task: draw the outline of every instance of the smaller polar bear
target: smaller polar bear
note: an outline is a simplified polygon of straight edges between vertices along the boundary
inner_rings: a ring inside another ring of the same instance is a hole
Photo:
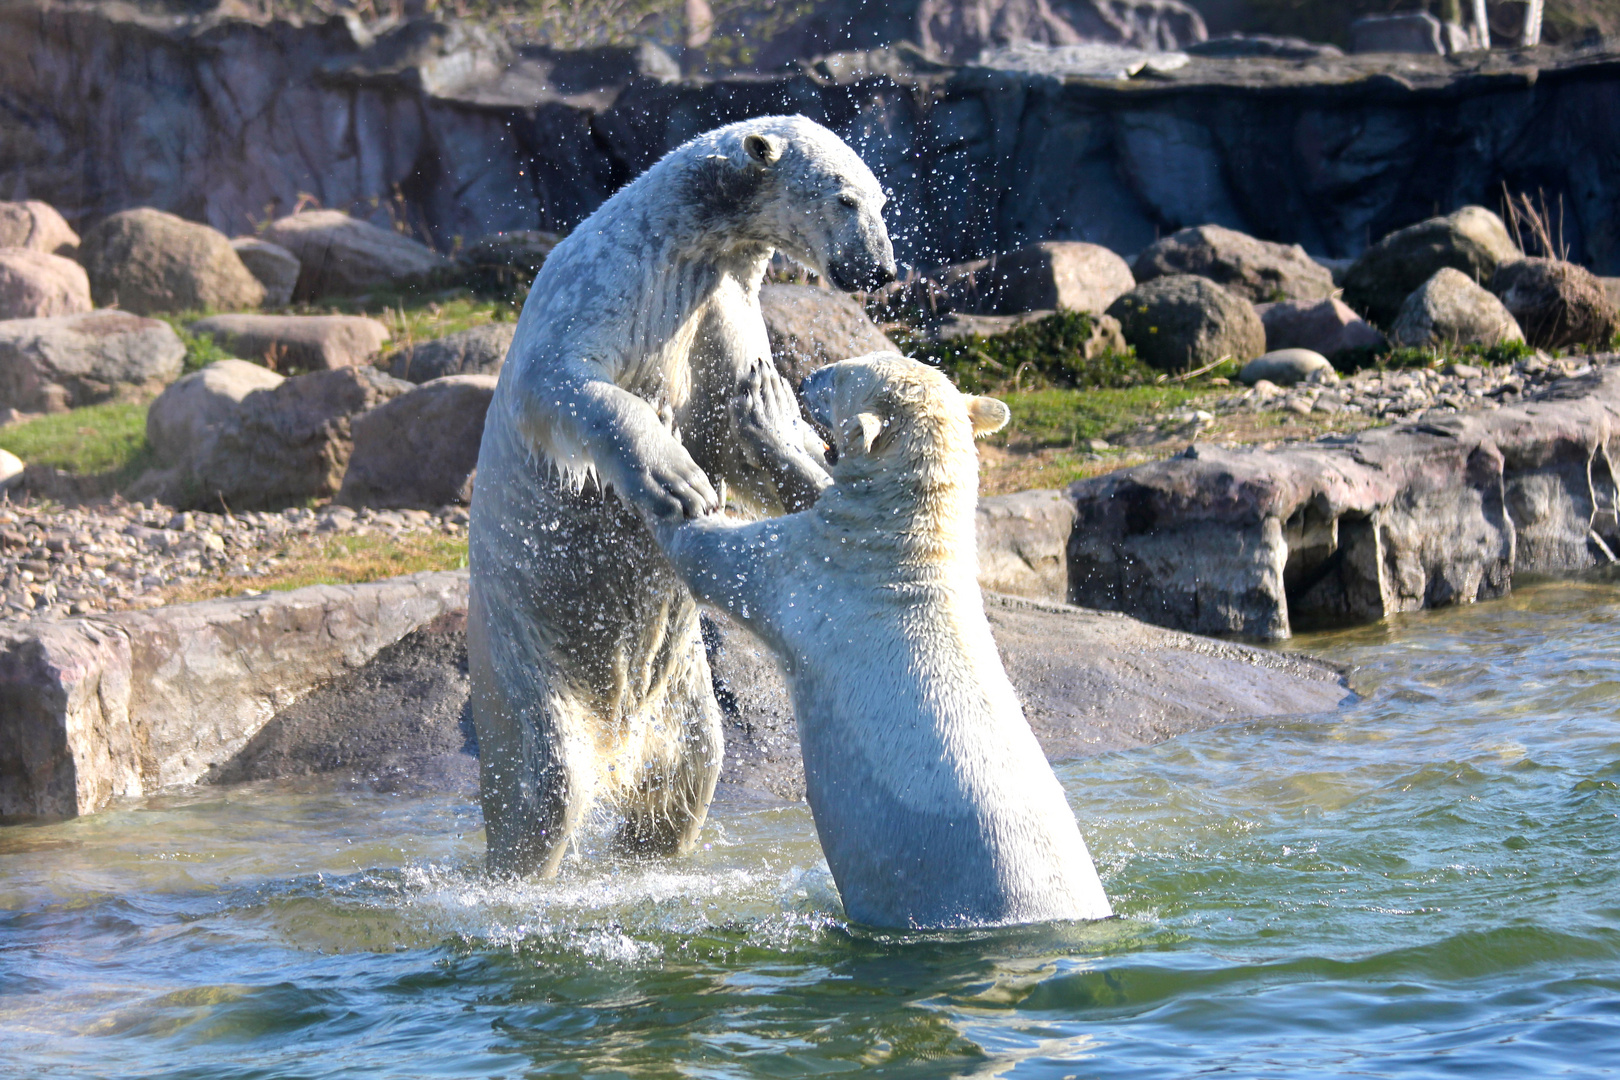
[[[875,926],[936,928],[1108,917],[1112,912],[1065,795],[1024,717],[993,640],[976,579],[975,516],[978,466],[974,437],[1003,427],[1009,415],[1003,402],[960,394],[942,374],[897,354],[882,353],[830,365],[807,378],[802,391],[808,414],[832,433],[838,456],[831,486],[809,511],[744,526],[713,517],[656,527],[666,554],[697,595],[743,620],[777,654],[787,677],[801,737],[809,802],[826,857],[850,917]],[[757,376],[738,392],[761,399],[739,412],[764,417],[792,407],[776,384]]]

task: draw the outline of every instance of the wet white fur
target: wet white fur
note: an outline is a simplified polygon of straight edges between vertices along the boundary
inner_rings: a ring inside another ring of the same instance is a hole
[[[818,372],[840,455],[830,487],[810,511],[742,526],[716,518],[658,528],[667,553],[698,596],[742,618],[776,654],[788,680],[801,737],[810,803],[825,854],[850,916],[863,923],[892,927],[945,927],[1107,917],[1110,907],[1063,791],[1027,723],[999,658],[976,580],[975,512],[978,466],[973,434],[1006,422],[1001,403],[963,396],[939,373],[895,354],[875,354]]]
[[[739,378],[770,355],[757,289],[776,248],[835,277],[892,265],[878,182],[857,156],[831,132],[801,117],[767,117],[719,128],[679,147],[601,206],[549,255],[528,296],[486,420],[472,511],[469,652],[491,866],[509,872],[554,871],[569,838],[590,806],[607,803],[624,815],[624,846],[654,853],[689,848],[704,818],[722,756],[719,720],[691,596],[661,557],[639,515],[681,518],[714,509],[722,481],[736,500],[758,512],[779,512],[784,503],[806,505],[827,480],[819,437],[796,414],[742,427],[730,412]]]

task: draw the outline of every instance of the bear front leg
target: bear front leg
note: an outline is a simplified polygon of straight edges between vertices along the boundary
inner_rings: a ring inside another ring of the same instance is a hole
[[[825,467],[825,446],[802,416],[791,388],[768,360],[749,364],[732,395],[729,407],[733,432],[748,463],[767,472],[784,507],[791,513],[812,507],[821,491],[833,482]]]

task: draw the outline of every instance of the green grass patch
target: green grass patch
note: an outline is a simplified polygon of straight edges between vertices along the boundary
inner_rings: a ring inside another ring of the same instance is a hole
[[[51,466],[67,472],[83,475],[114,473],[131,480],[149,464],[150,452],[146,439],[147,404],[114,402],[80,408],[64,413],[48,415],[0,429],[0,447],[13,452],[26,463]]]
[[[1370,367],[1382,370],[1404,370],[1439,367],[1452,362],[1492,365],[1511,364],[1535,355],[1535,349],[1521,341],[1505,342],[1490,346],[1468,345],[1437,347],[1362,348],[1338,352],[1330,358],[1336,370],[1347,374]]]
[[[1180,386],[1149,385],[1122,388],[1072,389],[1049,389],[1000,395],[1012,412],[1010,424],[993,438],[1000,443],[1032,444],[1036,447],[1060,447],[1073,446],[1148,422],[1158,413],[1186,406],[1203,391]]]
[[[992,337],[977,335],[932,343],[903,333],[895,339],[907,355],[941,369],[966,393],[1047,388],[1119,388],[1152,383],[1158,374],[1137,359],[1129,347],[1123,352],[1110,351],[1088,358],[1086,352],[1095,335],[1095,323],[1089,314],[1063,311]]]

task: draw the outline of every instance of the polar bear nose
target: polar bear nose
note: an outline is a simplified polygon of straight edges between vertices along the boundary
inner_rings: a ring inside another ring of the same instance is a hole
[[[799,387],[800,396],[806,416],[824,430],[830,430],[832,425],[831,412],[835,374],[831,365],[812,372],[802,380]]]

